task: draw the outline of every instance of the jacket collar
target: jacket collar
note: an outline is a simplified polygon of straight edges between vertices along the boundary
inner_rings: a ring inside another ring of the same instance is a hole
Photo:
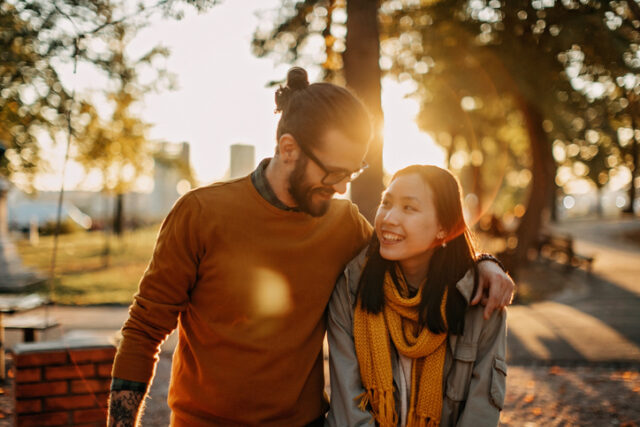
[[[456,287],[465,299],[468,305],[470,303],[472,296],[474,288],[474,278],[475,274],[473,269],[471,269],[456,283]]]

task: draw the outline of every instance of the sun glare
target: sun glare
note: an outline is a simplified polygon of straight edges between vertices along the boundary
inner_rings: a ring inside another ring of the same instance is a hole
[[[445,152],[433,139],[429,134],[420,130],[414,120],[420,109],[417,101],[406,96],[412,90],[411,83],[400,83],[390,79],[384,79],[382,99],[385,120],[383,158],[385,173],[392,174],[404,167],[414,164],[429,164],[443,167],[445,163]]]

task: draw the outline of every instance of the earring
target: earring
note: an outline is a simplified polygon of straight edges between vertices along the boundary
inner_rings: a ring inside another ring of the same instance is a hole
[[[439,232],[436,237],[440,240],[442,240],[441,247],[444,248],[448,245],[447,244],[445,240],[446,236],[447,235],[442,232]]]

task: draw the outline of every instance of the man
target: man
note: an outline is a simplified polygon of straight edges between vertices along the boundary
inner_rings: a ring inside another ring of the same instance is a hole
[[[172,410],[172,426],[248,425],[275,426],[322,425],[327,406],[323,398],[322,343],[326,328],[324,312],[336,278],[345,266],[368,242],[372,228],[349,201],[331,199],[334,193],[345,193],[348,183],[362,172],[370,134],[370,123],[363,105],[346,89],[327,83],[308,84],[305,70],[294,68],[288,74],[287,85],[276,92],[276,106],[282,113],[277,132],[277,145],[274,159],[265,159],[250,176],[193,190],[178,201],[162,225],[151,262],[142,279],[128,318],[122,330],[123,338],[114,363],[109,425],[133,425],[152,377],[160,344],[179,323],[179,340],[174,356],[168,402]],[[492,282],[487,310],[508,304],[514,284],[493,262],[483,262],[480,266],[483,280]]]

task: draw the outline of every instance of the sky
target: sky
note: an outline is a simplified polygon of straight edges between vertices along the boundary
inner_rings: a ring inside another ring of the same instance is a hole
[[[229,166],[230,144],[239,143],[255,145],[256,161],[272,155],[275,147],[275,133],[278,117],[274,112],[274,88],[266,87],[267,82],[284,78],[291,64],[277,64],[270,58],[257,58],[251,54],[251,37],[260,20],[256,12],[274,9],[281,0],[236,0],[223,2],[202,13],[188,11],[182,20],[156,18],[147,28],[140,31],[129,47],[132,54],[141,53],[158,44],[168,47],[172,53],[166,61],[166,68],[177,76],[177,90],[147,94],[141,109],[142,118],[153,125],[148,135],[152,140],[190,143],[191,163],[200,184],[206,184],[223,178]],[[385,147],[383,152],[385,169],[390,173],[412,163],[426,163],[443,165],[444,153],[426,134],[419,131],[414,121],[418,108],[416,102],[405,97],[412,86],[384,78],[382,100],[385,117]],[[80,66],[74,75],[70,66],[61,65],[63,82],[81,93],[95,91],[105,84],[105,79],[89,66]],[[63,144],[49,147],[47,158],[51,159],[52,169],[37,180],[35,185],[42,190],[59,190],[64,153]],[[90,189],[92,185],[77,164],[70,163],[67,167],[65,188]],[[313,70],[309,70],[312,83],[317,77]]]

